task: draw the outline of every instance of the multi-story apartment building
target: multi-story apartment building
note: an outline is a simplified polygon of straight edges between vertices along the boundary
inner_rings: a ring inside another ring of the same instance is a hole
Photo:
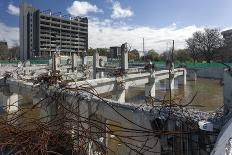
[[[88,50],[88,19],[85,17],[71,17],[63,16],[60,14],[54,14],[49,10],[42,12],[40,10],[33,7],[25,3],[20,6],[20,59],[25,60],[30,59],[36,57],[46,57],[46,58],[51,56],[53,52],[60,51],[61,54],[66,55],[70,55],[74,52],[82,52]]]
[[[9,55],[8,50],[9,52],[8,48],[8,45],[6,41],[0,41],[0,59],[6,59]]]
[[[232,48],[232,29],[224,31],[220,34],[222,34],[225,41],[226,47]]]
[[[116,47],[110,47],[110,57],[113,58],[117,58],[117,59],[121,57],[121,47],[114,46]]]

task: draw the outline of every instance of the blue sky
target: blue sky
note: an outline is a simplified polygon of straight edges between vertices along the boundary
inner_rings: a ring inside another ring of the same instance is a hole
[[[106,47],[121,44],[119,43],[128,42],[134,48],[142,49],[142,38],[145,37],[145,46],[147,50],[152,48],[158,51],[163,51],[167,49],[171,40],[175,39],[177,48],[184,48],[185,44],[184,40],[189,37],[194,31],[201,30],[205,27],[216,27],[222,30],[230,28],[232,24],[231,16],[232,4],[232,0],[125,0],[121,1],[111,0],[92,0],[84,1],[62,0],[23,0],[26,2],[42,10],[50,9],[54,12],[60,11],[64,14],[80,15],[81,16],[89,16],[89,45],[92,47]],[[18,15],[19,11],[18,8],[22,0],[0,0],[0,40],[6,40],[11,45],[18,41],[19,37],[17,36],[18,26]]]

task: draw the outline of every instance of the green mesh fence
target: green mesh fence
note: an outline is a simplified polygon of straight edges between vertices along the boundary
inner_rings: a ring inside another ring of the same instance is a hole
[[[144,62],[146,61],[129,61],[129,65],[134,66],[140,65],[138,66],[143,65],[150,63],[148,62],[150,61]],[[161,61],[152,61],[152,63],[159,67],[164,66],[165,66],[165,62]]]
[[[33,64],[47,64],[48,65],[49,64],[49,60],[30,60],[30,63]]]
[[[176,66],[183,66],[184,65],[188,68],[222,68],[226,66],[220,63],[194,63],[196,64],[192,63],[188,63],[186,64],[179,64]],[[232,66],[232,63],[227,63],[226,65]]]
[[[223,64],[219,63],[188,63],[175,63],[175,67],[179,67],[196,68],[221,68],[226,67]],[[33,60],[30,60],[31,64],[49,64],[49,60],[47,59],[37,59]],[[150,63],[147,61],[129,61],[129,65],[134,66],[145,66],[143,65]],[[0,64],[16,64],[20,61],[18,60],[0,60]],[[152,63],[156,65],[157,67],[161,67],[165,66],[165,62],[163,61],[153,61]],[[66,60],[62,60],[62,62],[60,63],[65,64],[66,62]],[[232,63],[227,63],[227,65],[232,66]]]
[[[180,67],[195,68],[222,68],[226,66],[220,63],[194,63],[196,64],[192,63],[175,63],[175,67]],[[130,61],[129,64],[133,66],[140,65],[144,65],[149,63],[150,62],[140,61]],[[160,67],[165,66],[165,62],[161,61],[153,61],[152,63],[154,64],[158,67]],[[226,63],[226,65],[232,66],[232,63]]]
[[[20,60],[0,60],[0,64],[17,64],[19,61]]]

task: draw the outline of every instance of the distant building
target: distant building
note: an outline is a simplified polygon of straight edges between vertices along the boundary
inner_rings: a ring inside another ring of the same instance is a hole
[[[117,59],[121,57],[121,47],[120,47],[114,46],[116,47],[110,47],[110,57],[113,58]]]
[[[9,49],[8,51],[8,45],[6,41],[0,41],[0,59],[5,59],[8,57],[8,53]]]
[[[4,49],[8,49],[8,45],[6,41],[0,41],[0,45],[1,49],[4,48]]]
[[[232,48],[232,29],[224,31],[220,34],[222,34],[225,41],[226,46],[230,48]]]
[[[67,16],[63,16],[59,13],[53,13],[49,10],[42,12],[38,9],[24,3],[20,7],[20,60],[26,60],[35,57],[48,57],[52,55],[52,53],[58,50],[60,51],[62,55],[70,55],[74,52],[86,51],[88,48],[88,20],[85,16],[84,18],[80,17],[72,17],[67,18]]]

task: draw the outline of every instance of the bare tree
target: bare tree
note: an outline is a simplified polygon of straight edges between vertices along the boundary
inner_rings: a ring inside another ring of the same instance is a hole
[[[199,53],[197,49],[193,38],[190,38],[186,40],[188,51],[190,53],[192,60],[193,58],[194,64],[196,64],[194,63],[198,60],[199,54]]]
[[[223,46],[223,40],[221,35],[219,29],[210,29],[206,28],[202,33],[202,31],[198,31],[194,33],[192,37],[187,40],[186,41],[188,48],[192,56],[192,58],[196,60],[196,59],[199,55],[203,56],[207,63],[210,63],[211,59],[212,61],[214,57],[217,49]]]

